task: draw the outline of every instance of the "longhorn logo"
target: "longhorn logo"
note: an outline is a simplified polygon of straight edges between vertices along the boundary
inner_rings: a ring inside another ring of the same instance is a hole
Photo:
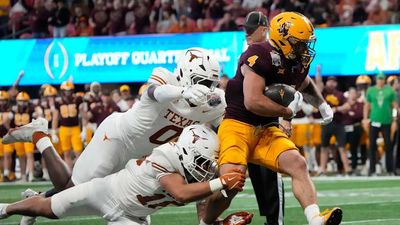
[[[282,89],[280,89],[279,93],[281,97],[282,101],[285,93],[286,92]]]
[[[192,143],[195,144],[198,140],[202,139],[200,140],[207,140],[207,138],[200,137],[199,135],[195,134],[193,130],[195,129],[193,128],[189,130],[192,131],[193,135],[193,139]]]

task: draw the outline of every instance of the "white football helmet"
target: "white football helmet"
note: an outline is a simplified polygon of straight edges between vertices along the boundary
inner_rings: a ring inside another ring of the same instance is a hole
[[[190,48],[185,50],[183,54],[180,58],[177,64],[175,71],[178,80],[181,86],[186,87],[196,84],[200,84],[204,85],[208,87],[213,91],[216,86],[218,85],[219,81],[220,68],[217,59],[212,55],[207,52],[207,50],[200,48]]]
[[[203,125],[192,125],[185,128],[182,132],[176,144],[178,146],[179,158],[182,166],[180,172],[185,178],[188,183],[207,181],[215,177],[217,170],[216,156],[219,150],[219,139],[213,130]]]

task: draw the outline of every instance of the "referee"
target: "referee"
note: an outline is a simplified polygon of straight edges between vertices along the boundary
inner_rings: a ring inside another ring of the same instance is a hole
[[[283,219],[284,213],[284,197],[283,180],[279,174],[267,168],[250,163],[248,163],[248,169],[250,178],[255,192],[260,214],[262,216],[266,216],[266,221],[265,225],[283,225],[284,223]],[[267,41],[268,23],[267,17],[262,12],[252,11],[246,17],[243,27],[246,34],[246,41],[248,45],[258,42]]]

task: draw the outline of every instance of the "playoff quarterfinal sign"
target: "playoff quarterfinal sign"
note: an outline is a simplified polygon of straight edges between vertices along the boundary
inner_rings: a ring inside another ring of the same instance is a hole
[[[228,76],[233,78],[240,55],[246,47],[245,38],[243,32],[216,32],[210,33],[147,35],[116,37],[69,38],[57,39],[4,40],[0,41],[0,64],[2,71],[0,78],[0,85],[11,85],[22,70],[26,73],[21,81],[21,85],[31,85],[47,83],[58,84],[72,76],[74,83],[88,83],[93,81],[104,82],[145,82],[151,74],[153,68],[159,66],[165,67],[173,71],[178,58],[184,49],[191,47],[200,47],[205,48],[214,54],[220,62],[221,68]],[[400,71],[400,25],[385,25],[379,26],[340,27],[332,28],[316,29],[317,40],[316,45],[317,54],[311,66],[310,74],[314,76],[316,64],[321,64],[323,75],[347,75],[374,74],[380,71],[391,73],[396,73]]]

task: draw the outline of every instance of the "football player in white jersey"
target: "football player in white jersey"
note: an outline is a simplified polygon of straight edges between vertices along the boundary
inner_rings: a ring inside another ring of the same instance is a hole
[[[186,203],[202,199],[217,191],[228,190],[242,191],[246,177],[242,172],[232,171],[219,178],[215,177],[217,170],[215,158],[219,148],[219,141],[217,135],[209,128],[203,125],[192,125],[185,128],[176,143],[170,142],[155,148],[149,156],[143,159],[133,159],[128,162],[125,169],[103,178],[96,178],[88,182],[83,183],[58,193],[49,198],[38,195],[13,204],[0,204],[0,220],[16,214],[31,216],[41,216],[55,219],[77,215],[95,215],[102,216],[110,224],[117,225],[148,225],[147,216],[162,208],[170,205],[181,206]],[[41,152],[53,147],[47,134],[47,121],[39,119],[22,128],[24,138],[32,141]],[[242,221],[238,221],[228,216],[222,224],[228,224],[232,225],[245,224],[251,221],[252,214],[248,214]]]
[[[163,68],[155,68],[148,82],[151,84],[141,97],[141,100],[125,113],[115,113],[106,118],[99,127],[91,141],[76,162],[71,175],[66,167],[60,165],[60,160],[54,160],[58,156],[56,152],[50,151],[43,151],[42,156],[49,161],[49,169],[50,177],[55,187],[56,192],[98,177],[103,177],[121,170],[130,159],[143,157],[151,154],[153,148],[177,138],[185,127],[194,124],[202,124],[207,123],[218,125],[222,119],[226,105],[223,91],[214,87],[218,84],[220,70],[218,61],[204,49],[198,48],[189,48],[178,61],[174,74]],[[13,129],[3,139],[3,143],[11,143],[16,141],[17,132]],[[46,196],[52,196],[51,192]]]

